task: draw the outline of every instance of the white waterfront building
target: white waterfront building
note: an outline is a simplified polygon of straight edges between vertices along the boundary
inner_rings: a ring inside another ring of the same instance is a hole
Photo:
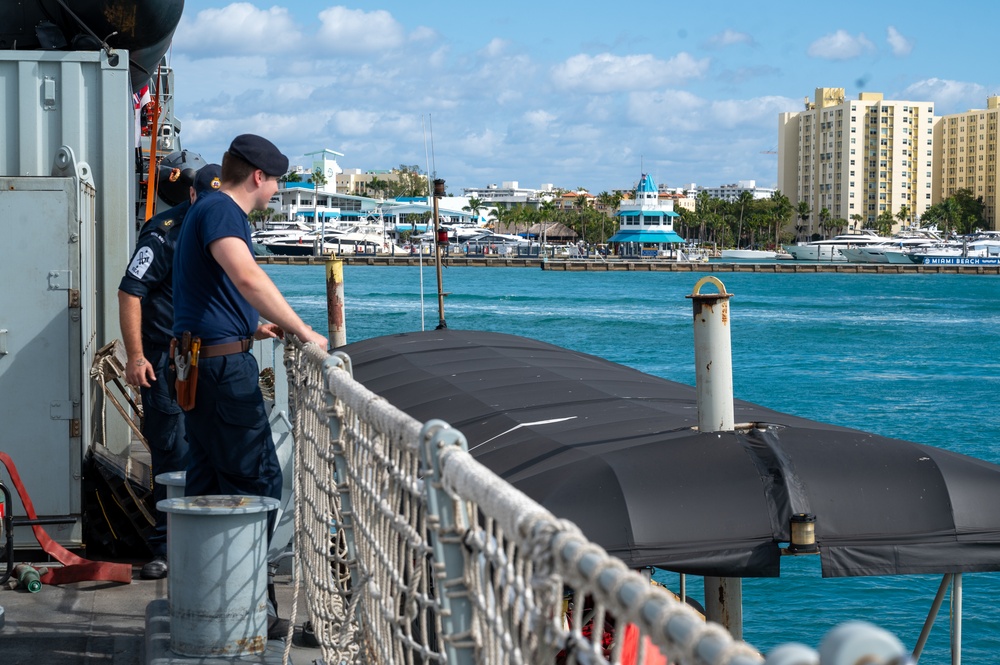
[[[491,183],[484,188],[463,188],[463,194],[467,199],[476,198],[489,206],[511,208],[517,205],[537,208],[545,201],[555,196],[553,184],[547,183],[542,185],[540,189],[521,188],[518,181],[505,181],[499,186]]]
[[[749,192],[754,199],[767,199],[772,197],[776,190],[774,188],[758,187],[755,180],[741,180],[731,184],[724,184],[717,187],[710,187],[702,189],[711,197],[729,202],[734,202],[738,200],[743,192]]]

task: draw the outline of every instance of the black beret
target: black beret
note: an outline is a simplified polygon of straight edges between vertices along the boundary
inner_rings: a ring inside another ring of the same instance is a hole
[[[221,185],[221,166],[217,164],[208,164],[199,169],[194,180],[194,185],[196,192],[199,196],[206,193],[219,189]]]
[[[284,175],[288,170],[289,160],[274,144],[262,137],[251,134],[243,134],[236,137],[231,144],[228,151],[232,154],[244,160],[253,166],[263,171],[266,175],[277,176]]]

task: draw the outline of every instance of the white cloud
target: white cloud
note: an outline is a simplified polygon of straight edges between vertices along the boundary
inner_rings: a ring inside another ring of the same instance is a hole
[[[848,60],[859,56],[866,52],[871,52],[875,50],[875,46],[863,33],[853,36],[842,29],[834,33],[823,37],[817,40],[810,45],[807,52],[809,56],[832,60]]]
[[[346,136],[356,136],[369,134],[375,127],[379,120],[379,114],[373,111],[355,110],[345,110],[334,113],[331,120],[334,128],[338,134]]]
[[[396,49],[405,44],[406,36],[403,27],[386,10],[377,10],[369,12],[349,9],[340,5],[320,11],[319,16],[321,24],[317,34],[318,39],[326,50],[333,53],[362,55]]]
[[[893,26],[889,26],[887,30],[887,40],[891,47],[894,55],[902,56],[908,55],[912,50],[914,44],[908,40]]]
[[[275,6],[266,10],[259,9],[247,2],[237,2],[219,9],[205,9],[195,14],[193,19],[188,19],[186,14],[181,18],[171,44],[178,50],[194,54],[223,54],[230,56],[245,54],[265,54],[288,53],[299,47],[302,38],[301,33],[285,8]]]
[[[772,134],[779,113],[795,108],[801,103],[796,100],[778,96],[767,96],[748,99],[708,100],[684,91],[670,90],[653,92],[637,92],[629,95],[628,114],[630,120],[655,131],[660,131],[667,127],[680,132],[715,132],[737,128],[748,128]]]
[[[903,91],[903,98],[916,101],[929,100],[935,102],[935,115],[939,116],[963,111],[974,108],[984,108],[988,94],[987,89],[980,84],[934,78],[930,78],[913,83]]]
[[[453,143],[453,147],[461,154],[473,158],[476,162],[481,162],[497,153],[503,145],[505,136],[487,128],[483,133],[470,133]]]
[[[565,90],[602,93],[620,91],[637,90],[684,82],[689,79],[703,76],[709,65],[709,58],[698,60],[683,51],[666,62],[651,55],[637,55],[621,56],[605,53],[594,56],[579,54],[554,67],[552,71],[552,79],[557,87]]]
[[[550,124],[556,119],[556,116],[544,110],[538,109],[525,112],[523,116],[525,123],[537,129],[542,130],[547,129]]]
[[[777,96],[766,96],[745,100],[723,100],[712,102],[710,109],[711,115],[718,125],[729,128],[739,126],[756,126],[772,128],[776,126],[778,114],[798,107],[801,102],[789,98]]]
[[[481,52],[481,54],[487,57],[499,57],[504,53],[509,43],[505,40],[498,38],[493,38]]]
[[[719,48],[740,44],[754,45],[754,41],[752,37],[746,33],[735,31],[731,29],[726,30],[710,37],[706,44],[710,47]]]
[[[432,28],[424,26],[419,26],[410,33],[410,41],[415,42],[430,42],[439,39],[438,33]]]
[[[664,90],[652,92],[633,92],[628,96],[627,115],[635,123],[649,127],[670,127],[678,131],[696,131],[707,124],[703,113],[708,104],[705,100],[689,92],[677,90]]]

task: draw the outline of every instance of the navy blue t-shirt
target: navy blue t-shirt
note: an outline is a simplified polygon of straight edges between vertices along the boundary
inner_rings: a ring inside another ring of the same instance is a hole
[[[238,237],[246,243],[248,252],[253,253],[251,235],[247,216],[231,197],[221,192],[212,192],[199,198],[189,211],[179,237],[173,263],[174,313],[173,333],[178,338],[186,331],[201,338],[203,345],[226,343],[252,337],[258,325],[258,313],[240,293],[210,253],[209,246],[213,241],[227,237]]]
[[[172,335],[173,308],[172,269],[174,252],[182,222],[191,205],[189,201],[184,202],[153,217],[144,224],[140,231],[135,249],[126,272],[120,283],[119,289],[126,293],[141,298],[141,332],[143,344],[167,346]]]

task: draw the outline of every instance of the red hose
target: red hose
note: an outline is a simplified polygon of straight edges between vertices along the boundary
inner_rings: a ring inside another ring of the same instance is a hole
[[[64,565],[60,568],[50,568],[48,573],[40,578],[42,583],[55,585],[85,581],[108,581],[126,583],[132,582],[132,568],[130,564],[92,561],[79,557],[52,540],[41,525],[31,525],[36,539],[43,550]],[[33,520],[37,519],[33,504],[21,480],[13,461],[7,453],[0,451],[0,462],[4,465],[19,496],[28,518]]]

